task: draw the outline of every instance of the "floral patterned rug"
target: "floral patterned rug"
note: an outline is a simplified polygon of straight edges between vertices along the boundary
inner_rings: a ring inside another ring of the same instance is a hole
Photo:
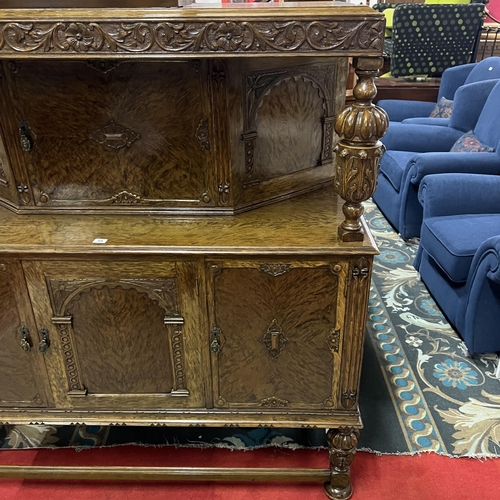
[[[499,359],[494,354],[473,359],[469,357],[462,342],[438,309],[412,266],[418,242],[403,242],[372,203],[366,203],[366,218],[381,252],[375,261],[369,308],[360,404],[365,427],[361,434],[360,449],[381,453],[411,454],[431,451],[445,455],[483,457],[500,456],[500,381],[493,376]],[[85,447],[128,444],[247,448],[273,446],[326,448],[325,431],[312,429],[158,428],[149,427],[53,426],[0,426],[0,448],[55,447]]]

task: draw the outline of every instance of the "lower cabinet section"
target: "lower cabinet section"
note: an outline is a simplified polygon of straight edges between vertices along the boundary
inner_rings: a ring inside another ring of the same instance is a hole
[[[242,410],[255,414],[284,415],[317,414],[321,420],[329,414],[346,412],[353,417],[357,414],[357,395],[367,296],[372,257],[331,257],[320,260],[307,257],[279,261],[275,258],[144,257],[136,259],[109,255],[85,259],[0,259],[0,377],[0,405],[6,408],[48,408],[49,412],[64,411],[69,419],[72,412],[110,412],[129,421],[135,411],[140,424],[140,412],[199,411],[200,417]]]

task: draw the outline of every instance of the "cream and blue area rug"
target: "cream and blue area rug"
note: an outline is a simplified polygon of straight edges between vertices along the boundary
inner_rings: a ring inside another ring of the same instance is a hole
[[[496,355],[469,358],[461,340],[442,315],[412,266],[418,244],[403,242],[372,203],[366,203],[366,218],[381,252],[375,260],[368,319],[360,403],[365,427],[361,434],[360,449],[381,453],[411,454],[431,451],[445,455],[483,457],[500,456],[500,381],[493,376],[498,362]],[[304,429],[166,428],[138,427],[62,426],[19,426],[15,427],[0,427],[0,448],[55,447],[87,447],[136,443],[145,445],[218,446],[238,448],[250,448],[268,446],[326,448],[325,430]]]

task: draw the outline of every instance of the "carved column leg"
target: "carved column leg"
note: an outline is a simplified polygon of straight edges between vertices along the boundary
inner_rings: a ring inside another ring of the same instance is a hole
[[[325,483],[325,491],[327,496],[333,500],[344,500],[350,498],[353,492],[350,480],[350,466],[355,456],[359,435],[359,430],[348,427],[342,427],[338,429],[329,429],[327,436],[329,451],[331,474],[330,482]]]
[[[362,203],[372,196],[376,186],[380,159],[384,151],[384,147],[379,140],[385,133],[388,127],[388,117],[385,111],[371,103],[376,94],[374,80],[383,64],[383,58],[354,58],[355,71],[359,78],[353,92],[355,100],[353,104],[345,108],[337,117],[335,123],[335,130],[341,138],[335,149],[336,157],[336,175],[335,182],[336,190],[340,197],[346,201],[343,207],[343,211],[345,218],[338,231],[339,237],[343,242],[362,241],[364,237],[360,219],[364,210]]]

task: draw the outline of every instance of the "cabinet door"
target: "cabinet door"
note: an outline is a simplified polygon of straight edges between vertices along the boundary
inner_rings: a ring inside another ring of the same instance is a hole
[[[209,128],[208,119],[210,115],[206,84],[206,62],[190,63],[186,61],[163,63],[151,61],[92,64],[96,61],[27,61],[5,67],[6,76],[15,93],[13,133],[19,135],[18,128],[27,142],[19,156],[25,164],[34,199],[30,201],[28,193],[20,193],[20,202],[45,208],[80,206],[114,209],[125,208],[213,205],[214,195],[210,164]]]
[[[47,406],[48,380],[44,362],[44,355],[40,352],[39,347],[41,340],[34,325],[28,296],[26,292],[22,270],[20,263],[16,261],[0,260],[0,407],[42,407]]]
[[[344,291],[348,264],[344,262],[291,262],[277,263],[247,261],[249,262],[212,262],[208,269],[210,280],[209,292],[212,362],[214,377],[215,405],[221,407],[272,409],[310,409],[327,410],[337,405],[340,374],[340,353],[342,349],[345,296]]]
[[[37,306],[35,313],[37,322],[50,330],[51,342],[49,357],[59,375],[53,383],[57,388],[58,405],[97,409],[102,408],[132,409],[204,406],[203,385],[203,364],[201,352],[198,297],[196,292],[197,265],[189,262],[65,262],[24,262],[29,288]]]

